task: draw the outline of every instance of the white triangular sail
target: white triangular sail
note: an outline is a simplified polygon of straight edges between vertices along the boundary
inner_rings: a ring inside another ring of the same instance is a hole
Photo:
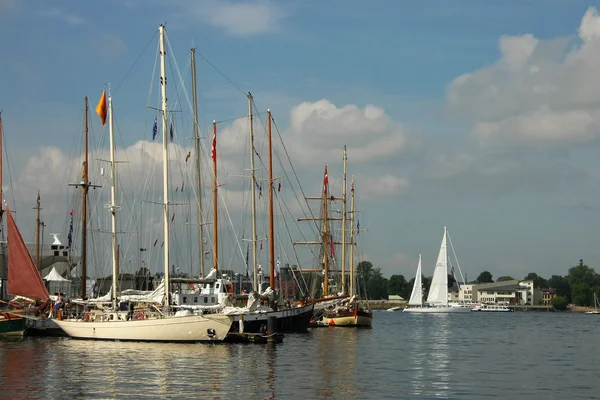
[[[414,283],[410,299],[409,300],[408,305],[413,306],[422,306],[423,302],[422,289],[422,272],[421,259],[421,255],[419,255],[418,265]]]
[[[444,226],[444,232],[442,241],[431,284],[427,299],[427,303],[434,305],[448,305],[448,292],[447,251],[447,242],[446,240],[447,230]]]

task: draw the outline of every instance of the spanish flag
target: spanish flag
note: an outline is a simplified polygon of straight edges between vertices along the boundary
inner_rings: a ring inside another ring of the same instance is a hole
[[[104,89],[101,97],[96,107],[96,112],[100,117],[102,121],[102,125],[104,126],[106,122],[107,114],[107,109],[106,92]]]

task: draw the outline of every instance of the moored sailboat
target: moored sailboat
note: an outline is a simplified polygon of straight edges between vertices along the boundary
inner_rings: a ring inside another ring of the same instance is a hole
[[[349,292],[352,296],[348,299],[342,301],[331,308],[328,308],[323,311],[322,321],[330,326],[359,327],[372,327],[373,319],[373,313],[371,309],[363,306],[356,295],[355,284],[354,260],[355,230],[354,222],[355,208],[355,192],[354,177],[353,175],[351,187],[351,199],[350,222],[351,226],[350,233],[350,285]],[[345,237],[345,225],[346,221],[345,212],[346,190],[346,148],[344,148],[343,206],[342,228],[342,254],[344,254],[346,242]],[[342,261],[342,276],[345,275],[344,261]],[[342,283],[342,287],[346,286]]]
[[[0,323],[0,334],[23,335],[27,327],[26,319],[38,319],[41,313],[47,310],[50,305],[50,297],[40,275],[38,270],[33,261],[20,233],[9,208],[7,206],[5,210],[8,235],[8,294],[36,300],[36,305],[32,304],[28,307],[20,308],[13,311],[3,313]]]
[[[196,315],[188,311],[172,312],[169,291],[170,286],[169,249],[169,203],[168,122],[167,95],[166,96],[165,29],[164,25],[159,25],[160,62],[160,81],[162,105],[161,111],[163,154],[164,260],[164,293],[161,307],[150,304],[134,313],[128,310],[118,309],[117,282],[116,215],[116,180],[112,101],[112,97],[107,97],[104,90],[96,111],[102,119],[103,126],[108,116],[110,142],[111,202],[108,208],[111,214],[112,226],[112,263],[113,269],[112,280],[112,308],[108,310],[98,309],[66,319],[57,319],[56,323],[70,336],[74,338],[104,340],[160,341],[185,342],[215,342],[222,341],[229,331],[232,323],[231,317],[222,314]]]

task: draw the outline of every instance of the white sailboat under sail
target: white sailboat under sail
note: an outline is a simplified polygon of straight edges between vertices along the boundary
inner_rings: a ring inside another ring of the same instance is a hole
[[[85,339],[111,340],[154,341],[185,342],[223,341],[230,329],[233,321],[231,317],[222,314],[196,315],[186,311],[173,312],[169,303],[169,196],[168,179],[169,175],[168,148],[169,139],[167,125],[168,117],[166,87],[165,46],[165,25],[159,25],[160,62],[161,74],[160,80],[162,105],[163,168],[164,245],[164,292],[162,308],[149,304],[143,309],[137,309],[134,316],[133,310],[121,310],[117,307],[118,301],[117,295],[116,224],[116,175],[114,154],[115,150],[113,128],[112,99],[109,95],[107,109],[106,93],[104,92],[96,110],[102,119],[103,125],[108,115],[110,142],[111,194],[111,203],[108,208],[111,213],[112,223],[112,251],[113,257],[112,310],[97,309],[66,319],[55,319],[56,323],[71,337]]]
[[[403,312],[420,313],[457,313],[470,312],[472,308],[458,304],[453,304],[448,302],[448,265],[447,242],[447,229],[445,226],[442,241],[426,303],[424,305],[422,300],[421,267],[421,257],[419,257],[419,262],[413,290],[409,302],[409,307],[405,308]]]

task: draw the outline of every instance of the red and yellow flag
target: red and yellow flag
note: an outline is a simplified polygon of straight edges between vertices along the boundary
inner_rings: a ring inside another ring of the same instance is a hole
[[[100,117],[102,121],[102,125],[104,126],[106,122],[107,114],[107,109],[106,92],[104,89],[103,92],[99,101],[96,107],[96,112]]]

